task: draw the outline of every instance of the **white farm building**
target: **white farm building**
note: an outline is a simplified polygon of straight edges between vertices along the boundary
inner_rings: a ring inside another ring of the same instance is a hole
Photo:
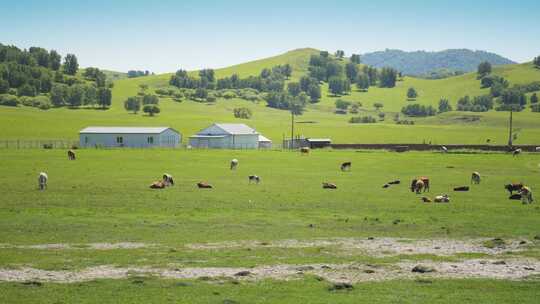
[[[87,127],[79,132],[80,138],[80,147],[131,147],[136,148],[159,147],[177,147],[181,142],[181,134],[177,131],[169,127]]]
[[[189,138],[189,145],[194,148],[234,149],[248,149],[271,148],[272,142],[267,138],[263,136],[255,130],[244,124],[234,124],[216,123],[200,131]]]

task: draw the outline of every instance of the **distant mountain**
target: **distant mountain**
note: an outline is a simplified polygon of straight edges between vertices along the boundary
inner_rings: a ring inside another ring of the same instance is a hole
[[[362,63],[378,67],[391,67],[396,69],[407,75],[437,78],[437,75],[449,75],[458,72],[470,72],[475,70],[480,62],[487,61],[494,65],[514,64],[515,62],[497,54],[484,51],[474,51],[467,49],[452,49],[436,52],[418,51],[408,52],[400,50],[386,49],[385,51],[381,51],[369,53],[362,55]]]

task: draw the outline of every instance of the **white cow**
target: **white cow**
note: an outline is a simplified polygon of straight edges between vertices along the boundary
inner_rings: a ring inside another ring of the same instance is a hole
[[[47,184],[48,178],[47,174],[43,172],[40,172],[38,178],[38,185],[40,190],[45,190],[47,188]]]
[[[520,190],[519,194],[521,195],[522,203],[525,204],[530,204],[533,202],[533,198],[532,191],[529,187],[525,186]]]
[[[450,201],[449,197],[446,193],[445,195],[440,195],[435,197],[434,202],[439,203],[449,203]]]
[[[236,159],[232,159],[230,163],[230,168],[231,170],[235,170],[237,168],[239,161]]]
[[[447,147],[445,146],[441,146],[441,150],[443,153],[447,153],[448,151]]]
[[[480,184],[481,178],[480,174],[477,172],[473,172],[471,176],[471,184]]]

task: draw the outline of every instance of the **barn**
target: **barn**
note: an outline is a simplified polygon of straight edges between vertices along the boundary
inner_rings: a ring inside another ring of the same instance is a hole
[[[129,147],[138,148],[161,147],[177,147],[181,142],[181,134],[177,131],[169,127],[87,127],[79,132],[81,147]]]
[[[194,148],[234,149],[257,149],[262,145],[263,149],[269,146],[271,147],[271,141],[260,134],[252,128],[244,124],[237,124],[215,123],[210,126],[200,131],[189,138],[189,145]],[[263,141],[260,144],[260,139]]]

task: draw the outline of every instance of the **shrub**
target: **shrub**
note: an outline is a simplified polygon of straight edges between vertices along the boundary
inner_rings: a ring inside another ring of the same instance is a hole
[[[398,120],[397,119],[396,124],[401,125],[414,125],[415,123],[414,121],[410,120]]]
[[[412,104],[406,106],[402,108],[401,112],[404,114],[408,116],[419,117],[431,116],[436,115],[437,111],[432,105],[428,106],[417,104]]]
[[[32,106],[40,109],[45,110],[49,109],[51,107],[51,103],[50,99],[46,96],[38,96],[32,99]]]
[[[156,88],[155,93],[159,95],[165,96],[169,95],[169,91],[165,89],[157,89]]]
[[[442,113],[452,111],[452,108],[450,104],[448,99],[444,98],[441,98],[439,102],[438,109],[439,109],[439,113]]]
[[[36,89],[35,87],[28,84],[25,84],[18,88],[17,93],[18,96],[36,96]]]
[[[372,116],[361,116],[359,117],[351,117],[349,121],[349,123],[375,123],[378,121]]]
[[[216,98],[214,95],[211,95],[206,98],[206,102],[216,102],[217,99]]]
[[[228,99],[236,98],[237,96],[235,92],[231,91],[227,91],[222,94],[222,96],[223,98]]]
[[[531,107],[531,111],[534,112],[540,112],[540,104],[536,103],[534,104],[533,104],[529,107]]]
[[[348,110],[347,109],[351,104],[352,103],[341,99],[337,99],[335,103],[336,109],[344,111]]]
[[[9,106],[11,106],[15,107],[19,105],[20,103],[20,102],[17,96],[13,95],[5,94],[4,95],[0,95],[0,105]]]
[[[150,116],[154,116],[154,114],[156,114],[160,113],[160,109],[157,105],[153,104],[148,104],[143,107],[143,112],[144,112],[150,115]]]
[[[384,112],[380,112],[381,113],[378,113],[379,118],[382,122],[385,118],[385,113]]]
[[[252,116],[252,111],[248,108],[243,107],[239,108],[234,108],[233,111],[235,117],[237,118],[246,119],[250,119]]]

